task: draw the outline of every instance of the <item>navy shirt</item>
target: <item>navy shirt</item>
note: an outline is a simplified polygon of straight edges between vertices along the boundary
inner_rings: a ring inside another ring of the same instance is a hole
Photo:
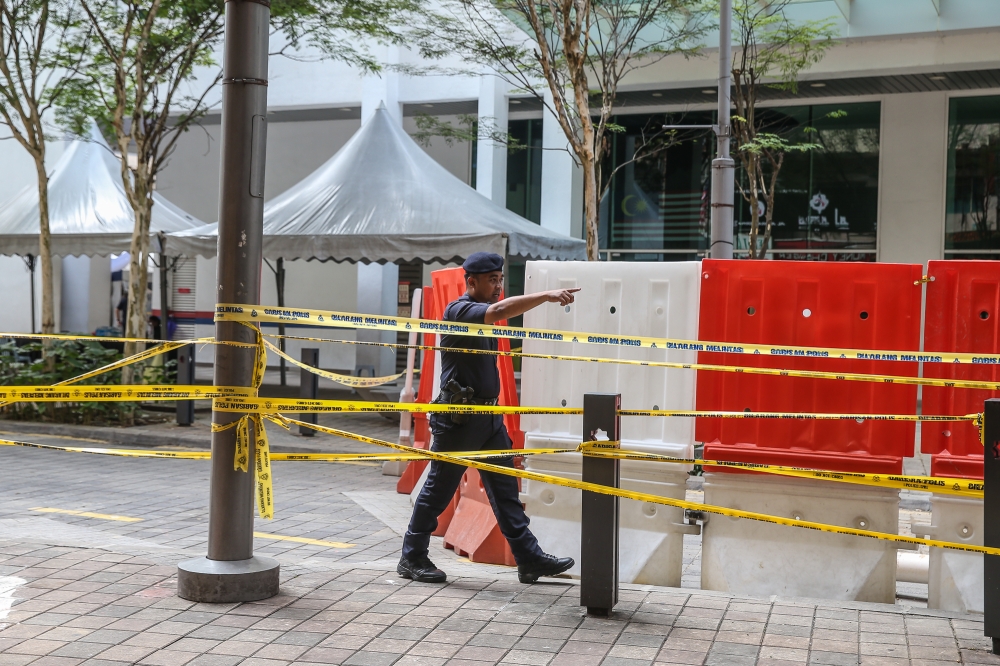
[[[461,387],[471,387],[475,390],[474,397],[478,399],[490,399],[499,397],[500,386],[496,355],[441,352],[441,387],[445,388],[450,380],[454,379]],[[467,294],[448,304],[443,317],[445,321],[484,324],[486,312],[490,304],[473,301]],[[491,337],[442,335],[441,346],[453,348],[483,350],[496,352],[498,348],[497,339]]]

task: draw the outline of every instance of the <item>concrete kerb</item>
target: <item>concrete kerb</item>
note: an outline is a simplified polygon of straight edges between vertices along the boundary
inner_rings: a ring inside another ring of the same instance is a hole
[[[132,448],[185,447],[202,450],[211,450],[211,434],[208,427],[208,419],[193,427],[174,426],[172,422],[149,426],[118,427],[114,426],[95,426],[4,420],[0,418],[0,433],[11,433],[27,437],[31,435],[64,437],[81,440],[94,440],[111,445]],[[330,438],[316,440],[295,436],[296,441],[294,445],[283,444],[272,440],[270,449],[277,452],[330,452]],[[269,432],[282,430],[276,427]]]
[[[178,426],[167,433],[149,426],[121,427],[29,422],[25,421],[0,420],[0,431],[28,435],[44,435],[82,439],[96,440],[110,444],[134,447],[151,447],[184,445],[208,450],[210,446],[210,432],[206,429],[194,429]]]

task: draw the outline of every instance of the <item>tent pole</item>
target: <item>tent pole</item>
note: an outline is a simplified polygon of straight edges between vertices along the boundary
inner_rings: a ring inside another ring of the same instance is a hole
[[[165,341],[168,340],[167,328],[168,314],[169,316],[168,305],[169,288],[168,283],[168,260],[166,254],[166,242],[164,232],[158,233],[159,249],[159,256],[158,258],[160,299],[161,303],[160,314],[160,339]]]
[[[36,309],[35,304],[35,255],[29,254],[23,258],[29,271],[30,293],[30,305],[31,333],[36,334],[35,313]]]
[[[226,1],[222,110],[220,197],[217,254],[218,258],[216,303],[237,304],[252,308],[260,304],[267,99],[269,4],[252,0]],[[238,427],[212,433],[207,557],[181,562],[178,567],[178,597],[197,602],[230,603],[266,599],[279,593],[279,563],[273,559],[253,555],[256,437],[251,425],[246,472],[234,467]],[[215,347],[214,385],[252,387],[256,354],[256,331],[237,322],[216,322],[216,340],[250,343],[247,347],[221,344]],[[241,414],[213,411],[213,424],[228,425],[241,418]]]
[[[279,257],[276,262],[275,278],[277,291],[277,303],[279,307],[285,307],[285,271],[283,259]],[[279,349],[284,353],[286,349],[285,333],[285,323],[279,323],[278,330],[280,336],[279,341]],[[279,358],[280,367],[280,386],[286,386],[286,362],[283,356]]]

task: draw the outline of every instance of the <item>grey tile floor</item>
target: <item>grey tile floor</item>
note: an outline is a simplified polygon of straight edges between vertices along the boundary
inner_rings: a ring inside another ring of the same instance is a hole
[[[405,498],[391,494],[396,479],[382,476],[378,465],[352,465],[275,463],[276,519],[256,522],[255,529],[266,534],[306,538],[312,544],[261,536],[254,542],[257,552],[279,558],[282,564],[282,594],[265,602],[220,606],[188,603],[174,596],[176,561],[205,553],[209,465],[199,461],[112,458],[0,447],[0,630],[0,666],[100,664],[198,665],[341,664],[347,666],[519,664],[525,666],[643,666],[651,664],[895,664],[1000,663],[988,650],[980,617],[930,611],[910,605],[883,605],[780,598],[752,599],[686,588],[698,581],[697,539],[686,544],[684,589],[626,585],[611,619],[584,616],[576,582],[559,579],[530,586],[519,585],[511,568],[465,563],[436,543],[433,556],[452,576],[445,586],[412,584],[394,575]],[[376,415],[351,415],[353,429],[390,440],[396,425]],[[354,442],[316,437],[308,446],[341,451],[371,450]],[[291,447],[305,440],[272,428],[273,442]],[[206,427],[178,433],[177,448],[188,448]],[[68,443],[67,439],[37,435],[32,441]],[[106,515],[141,519],[133,522],[106,519]],[[57,511],[87,512],[104,518]]]

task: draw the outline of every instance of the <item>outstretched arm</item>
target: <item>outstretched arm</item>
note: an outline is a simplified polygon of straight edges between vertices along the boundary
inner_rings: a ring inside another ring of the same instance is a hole
[[[548,291],[506,298],[489,306],[486,312],[484,322],[486,324],[492,324],[498,321],[518,316],[544,303],[550,302],[565,305],[573,303],[575,299],[574,295],[580,288],[565,289]]]

